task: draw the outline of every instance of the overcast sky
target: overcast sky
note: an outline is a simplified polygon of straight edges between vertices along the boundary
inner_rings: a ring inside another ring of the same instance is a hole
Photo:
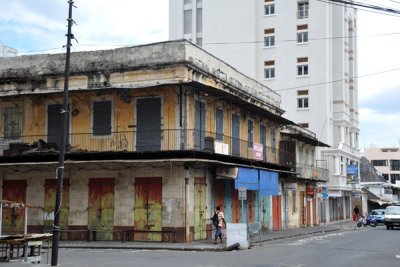
[[[392,16],[360,11],[357,24],[358,30],[358,76],[360,127],[360,147],[381,146],[400,146],[400,20],[400,16]],[[73,42],[72,51],[102,49],[168,40],[168,0],[74,0],[75,4],[78,8],[73,10],[73,17],[77,24],[73,27],[73,32],[79,43]],[[0,0],[0,42],[4,44],[18,49],[20,54],[50,53],[65,52],[62,48],[66,41],[65,34],[67,30],[66,23],[68,8],[67,0]],[[358,0],[365,2],[383,4],[400,10],[400,4],[390,0]]]

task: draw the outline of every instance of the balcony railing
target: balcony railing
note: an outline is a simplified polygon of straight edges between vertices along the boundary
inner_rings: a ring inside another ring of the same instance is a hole
[[[175,129],[168,130],[150,131],[143,132],[137,131],[124,131],[112,132],[108,135],[95,135],[91,133],[77,133],[69,134],[67,140],[67,152],[89,153],[104,152],[145,152],[186,150],[205,151],[250,159],[254,159],[279,164],[288,164],[280,161],[280,154],[282,158],[294,157],[294,154],[286,151],[280,151],[279,149],[229,136],[212,132],[201,131],[192,129],[187,130]],[[58,151],[60,136],[36,135],[25,135],[11,140],[0,138],[0,156],[3,150],[3,157],[11,156],[16,153],[26,154],[31,153],[39,153],[54,152]]]
[[[297,177],[300,178],[315,180],[325,181],[327,182],[329,178],[329,170],[327,169],[322,168],[314,166],[298,164],[296,164],[296,167]]]

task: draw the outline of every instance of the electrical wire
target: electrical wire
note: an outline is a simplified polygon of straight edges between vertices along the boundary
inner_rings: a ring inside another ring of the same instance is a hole
[[[310,87],[314,86],[323,85],[344,81],[348,79],[357,79],[372,76],[378,75],[382,74],[396,71],[400,71],[400,67],[398,68],[396,68],[379,72],[362,75],[352,77],[341,79],[326,82],[322,82],[316,83],[300,86],[293,87],[282,89],[275,89],[273,90],[277,92],[281,91],[285,91],[297,89],[306,87]]]

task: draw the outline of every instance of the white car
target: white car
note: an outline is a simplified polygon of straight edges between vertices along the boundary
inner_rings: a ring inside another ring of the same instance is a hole
[[[400,206],[388,206],[385,211],[385,212],[384,225],[385,223],[387,230],[392,229],[395,227],[400,227]]]

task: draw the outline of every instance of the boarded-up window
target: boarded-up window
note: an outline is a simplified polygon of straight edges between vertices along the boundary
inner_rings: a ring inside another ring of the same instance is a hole
[[[48,106],[48,119],[47,132],[48,136],[47,139],[48,143],[56,143],[59,147],[61,143],[61,131],[63,122],[63,118],[64,114],[69,114],[69,112],[65,113],[63,110],[63,105],[61,104],[53,104]],[[66,143],[68,143],[69,137],[68,139],[69,129],[69,117],[68,115],[67,127],[66,131],[67,135]]]
[[[8,107],[4,109],[4,138],[7,139],[16,139],[21,137],[22,131],[22,112],[21,108],[15,107]]]
[[[240,116],[236,114],[232,114],[232,120],[231,124],[232,130],[232,155],[235,156],[240,156]]]
[[[206,124],[206,110],[205,103],[197,100],[195,102],[195,143],[196,149],[203,149],[204,147],[205,134]]]
[[[161,130],[161,98],[145,98],[137,100],[137,105],[136,109],[137,113],[137,125],[136,148],[137,151],[159,151],[161,148],[162,131]]]
[[[93,103],[93,135],[110,135],[112,126],[111,123],[111,101],[99,101]]]
[[[223,141],[224,134],[223,127],[223,110],[219,108],[217,108],[216,111],[216,139],[222,141]]]

